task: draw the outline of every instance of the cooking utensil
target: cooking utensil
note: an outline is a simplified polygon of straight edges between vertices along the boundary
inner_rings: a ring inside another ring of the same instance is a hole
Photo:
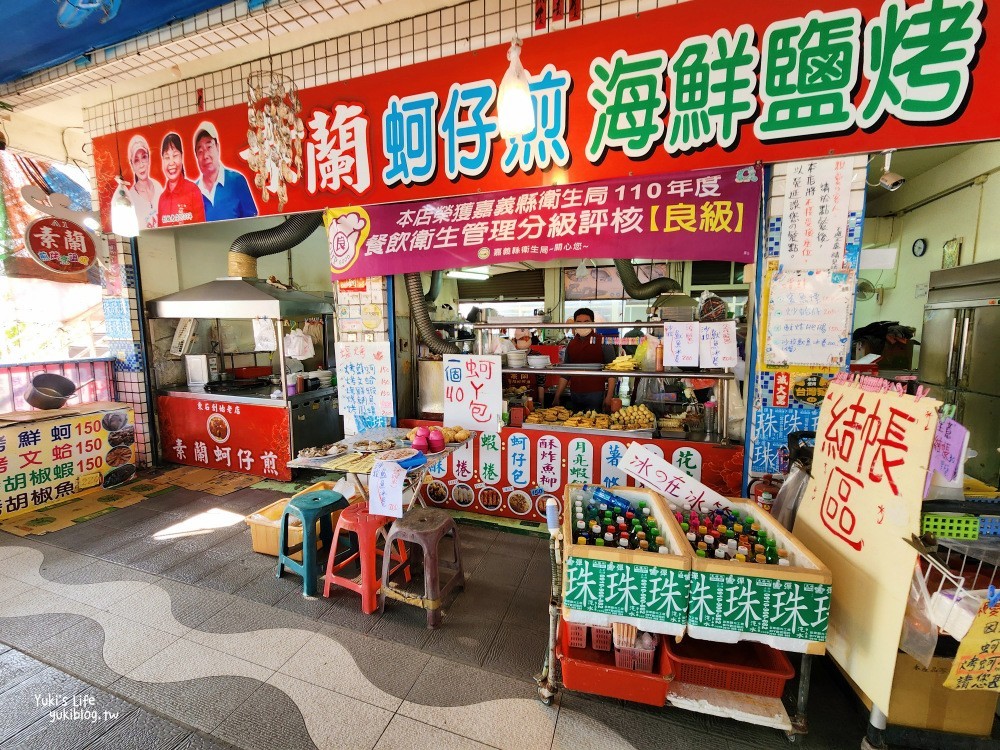
[[[88,380],[78,386],[66,377],[53,373],[38,373],[32,379],[32,385],[23,393],[25,402],[38,409],[47,410],[62,408],[77,391],[85,386],[95,382],[95,379]]]

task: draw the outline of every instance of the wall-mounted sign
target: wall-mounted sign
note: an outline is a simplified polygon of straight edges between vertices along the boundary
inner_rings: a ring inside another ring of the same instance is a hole
[[[262,147],[256,134],[248,144],[247,106],[237,105],[95,138],[98,190],[106,227],[117,174],[133,179],[129,165],[119,163],[115,145],[141,135],[153,151],[153,177],[163,180],[160,151],[179,151],[188,174],[174,190],[197,195],[194,139],[205,122],[217,132],[221,165],[248,179],[261,214],[322,210],[330,206],[367,205],[598,180],[609,176],[650,175],[701,168],[794,161],[816,157],[990,139],[996,136],[993,83],[1000,75],[1000,46],[995,42],[997,18],[982,0],[925,0],[907,5],[903,0],[839,2],[817,11],[813,2],[747,3],[740,0],[695,0],[610,20],[592,23],[526,40],[521,55],[536,108],[536,128],[521,137],[501,139],[496,114],[497,84],[507,66],[505,44],[412,65],[404,76],[394,69],[300,91],[304,177],[287,185],[287,204],[263,200],[264,183],[252,171]]]
[[[823,400],[830,383],[830,378],[818,374],[814,374],[803,378],[796,380],[791,389],[791,395],[798,401],[813,406],[820,404]],[[774,396],[777,398],[777,389]]]
[[[28,225],[24,237],[26,246],[34,260],[49,270],[59,273],[72,274],[83,272],[90,268],[96,260],[96,246],[93,238],[88,230],[73,221],[66,219],[47,216],[35,220]]]

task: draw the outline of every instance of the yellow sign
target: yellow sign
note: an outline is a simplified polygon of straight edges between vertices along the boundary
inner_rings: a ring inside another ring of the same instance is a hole
[[[945,687],[959,690],[990,690],[1000,692],[1000,604],[990,607],[988,602],[983,602],[968,632],[962,640],[950,672],[944,684]]]
[[[108,488],[121,485],[135,475],[135,432],[133,411],[129,408],[121,407],[79,416],[47,416],[41,413],[35,421],[17,423],[0,429],[0,519],[7,519],[39,508],[53,502],[66,500],[82,492],[95,488]]]
[[[855,381],[840,375],[830,384],[820,410],[811,476],[795,521],[794,535],[829,568],[834,578],[826,649],[861,689],[884,713],[888,709],[901,627],[917,552],[903,540],[919,533],[922,498],[940,402],[901,394],[885,380],[867,377]]]

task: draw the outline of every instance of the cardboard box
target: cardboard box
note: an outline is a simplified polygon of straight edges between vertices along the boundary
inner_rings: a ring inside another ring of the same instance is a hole
[[[643,500],[650,506],[671,552],[667,554],[577,544],[573,544],[573,504],[570,499],[581,484],[566,484],[564,492],[563,536],[564,540],[563,618],[570,622],[608,627],[613,622],[631,623],[641,630],[670,635],[682,635],[685,629],[688,591],[688,580],[692,555],[690,546],[667,507],[662,495],[652,490],[635,487],[614,487],[612,493],[635,504]],[[580,596],[586,586],[595,596]]]
[[[791,566],[778,566],[694,556],[691,562],[691,589],[687,631],[696,638],[730,643],[747,640],[765,643],[781,650],[813,654],[825,654],[832,579],[831,571],[772,516],[754,503],[744,499],[727,499],[727,504],[743,517],[750,516],[789,552]]]
[[[958,691],[945,688],[943,684],[951,668],[952,659],[935,657],[927,669],[908,654],[900,652],[897,657],[888,714],[888,724],[947,732],[981,736],[989,736],[992,732],[999,695],[992,691]]]

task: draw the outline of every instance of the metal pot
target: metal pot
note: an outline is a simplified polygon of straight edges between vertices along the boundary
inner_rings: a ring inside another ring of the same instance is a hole
[[[35,408],[46,410],[61,408],[82,387],[95,381],[93,379],[77,386],[69,379],[54,373],[41,373],[33,377],[32,384],[24,393],[24,401]]]

